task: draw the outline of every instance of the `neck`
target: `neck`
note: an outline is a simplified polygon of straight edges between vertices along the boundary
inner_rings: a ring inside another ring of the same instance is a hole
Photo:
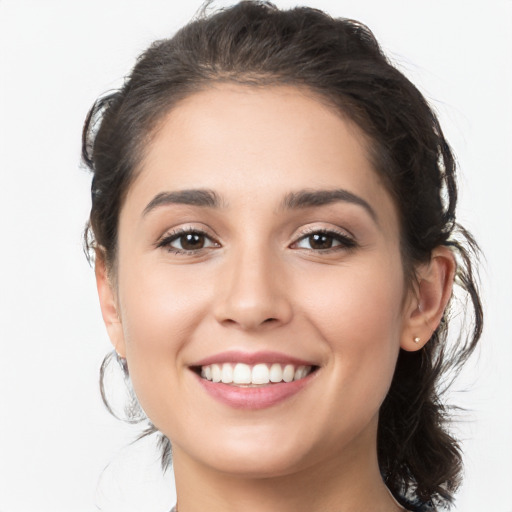
[[[174,465],[179,512],[254,512],[263,510],[270,512],[397,512],[402,510],[391,497],[382,480],[378,466],[375,442],[369,447],[367,438],[357,448],[345,449],[342,454],[337,453],[330,459],[323,458],[315,463],[283,475],[264,476],[256,477],[218,471],[191,458],[176,446],[173,451]]]

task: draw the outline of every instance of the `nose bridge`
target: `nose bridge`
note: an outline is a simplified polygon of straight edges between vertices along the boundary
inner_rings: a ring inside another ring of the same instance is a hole
[[[291,305],[284,286],[282,262],[277,254],[266,244],[253,240],[247,240],[239,246],[231,248],[230,253],[219,276],[219,291],[217,298],[216,314],[218,321],[222,323],[235,324],[244,330],[257,329],[264,325],[279,325],[287,323],[291,317]]]

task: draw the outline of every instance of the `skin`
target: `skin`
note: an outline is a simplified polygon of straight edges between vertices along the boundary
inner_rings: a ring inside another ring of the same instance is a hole
[[[400,348],[419,350],[437,326],[450,295],[455,265],[452,254],[445,248],[435,249],[430,264],[417,268],[418,280],[413,286],[405,282],[399,246],[400,235],[397,209],[366,156],[366,141],[359,129],[312,95],[293,87],[256,88],[224,83],[195,94],[179,103],[165,118],[154,135],[138,175],[130,187],[120,213],[116,275],[107,273],[100,252],[96,272],[103,316],[113,345],[127,360],[134,389],[149,418],[172,442],[179,512],[210,511],[400,511],[382,482],[377,462],[376,437],[379,409],[389,387]],[[312,362],[320,368],[297,395],[270,407],[257,410],[236,409],[217,401],[203,390],[190,366],[201,359],[231,349],[247,352],[272,350]],[[302,190],[341,190],[348,191],[371,207],[344,200],[301,208],[283,208],[286,195]],[[158,194],[193,189],[213,190],[220,199],[218,207],[166,203],[147,208]],[[184,239],[161,242],[180,229],[205,231],[205,247],[184,253],[176,253]],[[333,247],[325,251],[312,244],[311,232],[334,231]]]

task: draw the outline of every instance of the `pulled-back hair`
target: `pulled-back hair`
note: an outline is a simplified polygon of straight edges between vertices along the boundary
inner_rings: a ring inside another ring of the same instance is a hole
[[[459,483],[462,469],[460,447],[448,430],[449,409],[442,399],[449,377],[455,375],[474,349],[482,331],[482,311],[472,264],[479,251],[471,235],[455,222],[457,195],[455,160],[435,115],[418,89],[388,61],[370,30],[359,22],[346,19],[334,19],[319,10],[304,7],[283,11],[267,2],[245,1],[207,16],[204,12],[169,39],[155,42],[141,56],[121,89],[99,99],[88,114],[83,133],[83,159],[93,173],[91,216],[85,235],[86,249],[98,253],[114,276],[119,211],[128,189],[137,172],[158,122],[182,99],[219,81],[235,82],[257,87],[283,84],[306,88],[360,127],[369,141],[371,163],[392,196],[399,212],[401,227],[401,251],[405,275],[409,286],[414,282],[416,265],[429,261],[434,248],[443,245],[451,248],[457,259],[456,283],[465,309],[473,314],[465,329],[458,323],[448,344],[449,308],[429,341],[419,352],[400,351],[390,390],[380,410],[378,433],[378,458],[384,480],[395,496],[404,504],[431,502],[438,507],[448,506]],[[170,461],[170,442],[163,437],[163,461]]]

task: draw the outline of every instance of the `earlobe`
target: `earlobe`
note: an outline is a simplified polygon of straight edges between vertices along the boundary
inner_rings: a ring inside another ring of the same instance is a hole
[[[103,256],[97,251],[95,266],[95,272],[97,288],[102,316],[111,342],[119,356],[125,358],[125,350],[124,335],[121,320],[118,311],[118,307],[114,288],[110,279],[108,273]]]
[[[446,307],[451,296],[456,268],[455,258],[452,251],[448,247],[440,246],[433,250],[430,262],[417,271],[418,284],[415,290],[415,296],[411,298],[406,315],[401,342],[401,348],[408,351],[415,351],[421,349],[429,340],[441,321]]]

